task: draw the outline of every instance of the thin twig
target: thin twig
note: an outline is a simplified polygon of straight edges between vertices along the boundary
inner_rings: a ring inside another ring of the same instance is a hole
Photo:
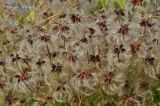
[[[30,87],[29,86],[24,80],[22,80],[25,85],[29,90],[37,95],[39,95],[39,93],[35,91]],[[18,69],[18,70],[21,74],[22,72],[18,64],[18,61],[16,59],[16,65]]]
[[[52,64],[52,60],[51,62],[52,58],[52,55],[51,57],[50,52],[47,42],[45,43],[46,45],[46,47],[49,59],[50,61],[51,66]]]
[[[79,3],[77,2],[73,3],[70,4],[73,4],[66,9],[60,10],[58,13],[51,16],[43,20],[39,23],[34,26],[37,26],[45,22],[57,17],[62,14],[65,12],[63,11],[69,11],[73,8],[77,6]],[[84,0],[84,1],[82,3],[86,1]]]

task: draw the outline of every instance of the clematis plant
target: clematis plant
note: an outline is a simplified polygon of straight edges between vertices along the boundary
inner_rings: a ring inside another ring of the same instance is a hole
[[[160,27],[159,0],[0,0],[0,106],[75,106],[159,106],[160,96],[159,92],[160,80]]]

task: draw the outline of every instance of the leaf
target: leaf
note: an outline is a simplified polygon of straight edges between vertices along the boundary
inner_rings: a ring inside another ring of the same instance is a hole
[[[27,100],[27,102],[26,106],[34,106],[34,105],[37,101],[35,99],[31,98]]]
[[[102,9],[102,5],[101,0],[99,0],[97,3],[96,8],[97,10]]]
[[[114,8],[116,9],[120,9],[121,8],[119,4],[115,1],[114,2]]]
[[[101,0],[101,3],[102,7],[106,7],[108,3],[108,0]]]
[[[33,22],[35,19],[36,15],[35,11],[32,11],[28,14],[27,19],[27,20]]]
[[[147,8],[148,4],[145,0],[143,3],[142,1],[142,6],[145,8]]]
[[[29,22],[34,22],[36,18],[36,14],[35,11],[31,11],[31,12],[22,16],[18,16],[16,20],[17,20],[18,24],[22,25],[23,26],[27,25]]]
[[[21,16],[17,18],[18,25],[19,24],[23,26],[27,24],[28,24],[29,20],[27,20],[26,16]]]
[[[154,90],[151,94],[147,95],[147,99],[151,102],[153,106],[159,106],[160,102],[160,90]]]
[[[93,13],[102,9],[102,8],[107,6],[108,4],[108,0],[98,0],[96,4],[92,9],[91,7],[91,13]]]
[[[90,98],[90,102],[91,106],[92,106],[96,105],[100,102],[101,98],[100,94],[96,93],[92,94],[89,98]]]
[[[155,90],[153,96],[153,102],[157,104],[159,104],[160,102],[160,91],[159,90]]]
[[[125,8],[126,0],[119,0],[117,1],[119,5],[123,10]]]
[[[69,103],[65,102],[57,102],[56,101],[55,106],[71,106]]]

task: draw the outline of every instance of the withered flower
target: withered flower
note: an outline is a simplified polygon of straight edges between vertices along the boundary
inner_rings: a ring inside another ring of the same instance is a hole
[[[107,84],[112,84],[113,80],[114,74],[113,72],[109,72],[108,74],[104,76],[105,78],[104,82],[109,83]]]
[[[90,55],[89,61],[94,63],[102,61],[101,60],[99,55],[98,55]]]
[[[88,28],[88,31],[90,35],[89,36],[91,39],[92,35],[94,35],[96,31],[94,31],[96,30],[92,28]]]
[[[5,61],[1,59],[0,60],[0,66],[4,66],[5,65]]]
[[[65,91],[65,87],[63,85],[59,85],[56,90],[57,91]]]
[[[68,55],[67,58],[68,61],[73,62],[73,63],[77,61],[78,59],[76,56],[72,55]]]
[[[59,54],[57,52],[49,52],[49,57],[55,57]]]
[[[47,35],[44,35],[39,38],[41,41],[48,42],[49,41],[51,37]]]
[[[146,82],[141,82],[139,88],[145,90],[147,90],[149,88],[149,84]]]
[[[53,26],[53,30],[58,30],[62,32],[63,33],[68,32],[70,30],[69,26],[65,25],[66,24],[54,23]]]
[[[126,89],[129,88],[130,84],[129,85],[129,80],[126,80],[124,86]]]
[[[11,28],[10,31],[13,35],[14,34],[18,33],[18,28],[14,27],[16,28]]]
[[[0,89],[3,89],[6,85],[4,82],[0,82]]]
[[[128,103],[129,102],[133,101],[135,97],[134,98],[134,94],[127,94],[125,95],[124,96],[124,101]]]
[[[36,65],[40,66],[45,63],[45,61],[41,59],[39,59],[36,63]]]
[[[32,45],[33,44],[33,40],[31,35],[28,35],[27,40],[29,43],[30,44]]]
[[[154,24],[150,23],[148,19],[142,19],[140,23],[140,26],[147,27],[152,27],[153,25]]]
[[[64,33],[68,31],[70,28],[66,25],[62,25],[61,23],[60,28],[61,32]]]
[[[132,0],[132,2],[134,5],[141,6],[142,4],[142,0]]]
[[[28,73],[29,72],[28,69],[24,69],[22,73],[20,74],[22,75],[17,75],[14,77],[18,78],[18,83],[22,81],[28,81],[30,77]]]
[[[60,73],[62,72],[62,68],[63,66],[58,63],[59,64],[52,64],[52,70],[50,71]]]
[[[153,57],[147,57],[146,59],[145,57],[145,62],[150,63],[148,64],[153,65],[155,60],[155,58]]]
[[[26,64],[27,64],[32,60],[27,56],[23,57],[25,58],[21,58],[22,62]]]
[[[81,39],[79,40],[84,43],[88,42],[87,38],[85,37],[84,37]]]
[[[7,93],[9,94],[5,97],[5,101],[10,105],[17,101],[18,98],[14,97],[16,96],[11,93]]]
[[[77,14],[72,14],[71,17],[72,22],[76,23],[77,22],[81,22],[81,17]]]
[[[5,40],[4,42],[3,40],[3,45],[7,45],[11,42],[9,40]]]
[[[108,30],[106,23],[106,21],[101,21],[103,22],[99,22],[97,23],[101,31],[103,32]]]
[[[13,54],[10,55],[12,59],[12,63],[13,62],[20,60],[22,58],[17,54],[15,55]]]
[[[131,51],[134,55],[138,50],[139,52],[140,46],[140,44],[136,43],[134,43],[130,45],[131,49]]]
[[[121,25],[121,27],[119,29],[118,33],[121,33],[123,36],[123,38],[125,34],[128,34],[129,30],[128,25]]]
[[[77,78],[81,80],[87,79],[93,76],[91,72],[89,71],[91,70],[85,70],[81,72],[77,75]]]
[[[107,16],[103,14],[102,16],[101,14],[101,17],[104,21],[107,17]]]
[[[114,10],[114,11],[117,16],[125,16],[124,10],[122,9],[118,10]]]
[[[120,53],[124,53],[126,51],[123,47],[123,45],[122,43],[119,47],[114,49],[114,53],[117,54],[118,58],[120,54]]]

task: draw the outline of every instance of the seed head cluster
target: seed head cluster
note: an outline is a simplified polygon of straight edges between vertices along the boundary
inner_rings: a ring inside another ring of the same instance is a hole
[[[11,105],[18,106],[85,106],[155,106],[152,104],[160,104],[160,41],[160,20],[158,11],[156,7],[158,2],[155,0],[124,0],[126,2],[124,6],[115,6],[118,5],[115,0],[106,0],[108,4],[99,9],[97,2],[100,4],[102,0],[55,0],[30,1],[24,0],[24,2],[18,1],[12,2],[13,7],[9,8],[10,4],[4,3],[0,4],[0,32],[0,105],[5,106]],[[32,4],[33,9],[27,8],[16,8],[16,5],[27,6],[31,6]]]

